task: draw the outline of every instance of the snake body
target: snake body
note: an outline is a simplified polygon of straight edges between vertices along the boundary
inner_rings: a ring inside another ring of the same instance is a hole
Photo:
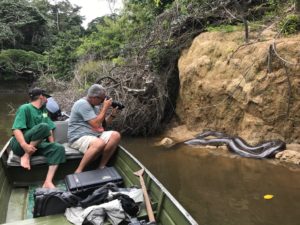
[[[269,158],[274,157],[275,154],[282,150],[286,149],[286,143],[280,140],[271,140],[263,142],[253,146],[248,144],[245,140],[239,137],[234,136],[230,136],[224,133],[215,131],[207,131],[197,135],[195,138],[184,142],[185,144],[192,145],[210,145],[215,146],[226,145],[229,150],[239,155],[244,157],[259,158]],[[207,138],[209,137],[215,137],[213,138]]]

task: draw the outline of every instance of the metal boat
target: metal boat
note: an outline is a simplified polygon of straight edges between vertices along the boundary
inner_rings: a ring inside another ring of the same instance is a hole
[[[58,225],[70,224],[63,214],[54,215],[36,218],[31,218],[28,215],[28,208],[30,205],[30,191],[34,185],[37,186],[41,184],[46,174],[48,167],[43,156],[36,156],[31,158],[31,170],[26,170],[21,167],[19,163],[19,158],[14,155],[10,149],[8,141],[1,151],[0,155],[1,159],[0,166],[0,223],[24,225],[30,224],[43,225]],[[121,146],[119,146],[116,152],[108,164],[110,166],[114,166],[123,179],[125,187],[140,186],[139,178],[133,173],[142,169],[145,169],[143,177],[145,181],[146,186],[154,213],[156,223],[160,225],[196,225],[198,224],[184,208],[155,177],[151,172],[147,170],[131,153]],[[82,156],[78,151],[69,148],[67,144],[67,121],[56,121],[57,128],[54,133],[56,142],[63,143],[66,149],[67,162],[60,165],[55,177],[55,182],[63,181],[65,176],[73,173],[81,160]],[[142,220],[147,220],[147,212],[145,208],[139,212],[138,218]]]

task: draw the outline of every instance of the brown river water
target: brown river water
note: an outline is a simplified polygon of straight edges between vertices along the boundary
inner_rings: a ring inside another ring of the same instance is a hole
[[[260,160],[244,158],[234,155],[225,150],[193,148],[184,144],[180,144],[168,149],[153,145],[162,137],[140,138],[123,137],[122,145],[126,148],[146,166],[187,210],[200,225],[300,225],[300,166],[289,166],[277,163],[273,160]],[[6,82],[0,81],[0,147],[2,147],[10,136],[14,110],[27,99],[26,91],[27,87],[26,83]],[[267,194],[275,195],[272,200],[266,200],[262,197]]]

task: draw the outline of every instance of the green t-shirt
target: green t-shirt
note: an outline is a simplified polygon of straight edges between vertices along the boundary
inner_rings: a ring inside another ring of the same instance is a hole
[[[55,128],[56,127],[52,120],[49,118],[47,110],[45,107],[43,107],[39,109],[35,107],[30,103],[26,104],[24,104],[20,106],[16,114],[16,116],[13,124],[12,129],[19,129],[23,131],[24,132],[41,123],[47,123],[50,127],[51,130]]]

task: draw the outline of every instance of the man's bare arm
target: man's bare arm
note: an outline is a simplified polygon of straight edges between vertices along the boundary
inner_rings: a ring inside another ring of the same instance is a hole
[[[89,124],[95,129],[102,127],[102,124],[105,119],[106,113],[108,109],[111,105],[112,103],[112,99],[108,99],[108,100],[105,99],[103,103],[103,107],[102,107],[100,112],[97,116],[97,117],[93,119],[88,121]]]

